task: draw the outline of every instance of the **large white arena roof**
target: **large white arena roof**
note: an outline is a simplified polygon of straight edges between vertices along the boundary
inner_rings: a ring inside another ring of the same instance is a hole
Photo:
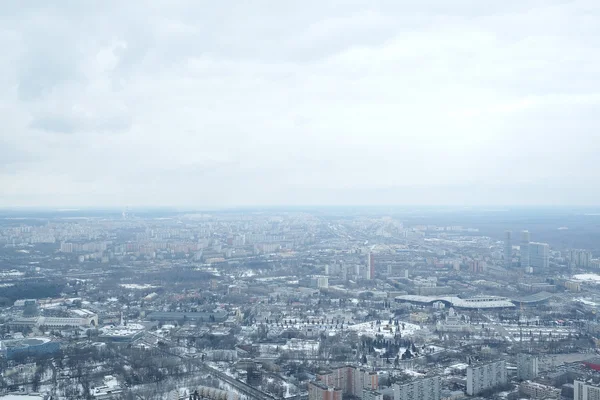
[[[493,296],[479,296],[465,299],[454,296],[433,296],[411,295],[403,295],[395,297],[396,302],[406,302],[420,304],[431,304],[435,302],[440,301],[456,308],[471,309],[482,309],[505,308],[512,308],[516,305],[506,298]]]

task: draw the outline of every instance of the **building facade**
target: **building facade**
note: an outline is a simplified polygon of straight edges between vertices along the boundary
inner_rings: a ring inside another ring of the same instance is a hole
[[[505,233],[504,248],[504,264],[507,269],[512,267],[512,232],[510,231],[506,231]]]
[[[477,395],[484,391],[492,389],[504,385],[508,382],[507,377],[507,373],[505,361],[499,361],[495,362],[477,365],[472,365],[467,368],[467,394],[472,396]]]
[[[441,378],[438,376],[428,378],[416,379],[409,383],[400,385],[396,384],[393,385],[394,400],[441,400]]]
[[[517,357],[517,378],[520,380],[531,380],[535,379],[538,375],[538,357],[533,355],[520,353]]]
[[[549,245],[545,243],[531,242],[529,245],[529,250],[530,266],[536,268],[542,268],[546,269],[549,268],[549,256],[550,252]]]
[[[317,375],[317,380],[326,386],[340,388],[344,394],[360,397],[362,397],[363,389],[377,390],[379,387],[377,373],[353,366],[345,366],[318,374]]]
[[[362,400],[383,400],[383,394],[380,392],[375,390],[367,389],[363,389]]]
[[[560,399],[561,390],[552,386],[544,385],[536,382],[524,381],[519,386],[519,391],[520,393],[533,399]]]
[[[309,382],[308,387],[308,400],[342,400],[342,389],[331,386],[328,386],[320,382]]]
[[[530,267],[530,253],[529,251],[530,233],[526,230],[522,232],[522,236],[520,245],[521,263],[521,267],[526,268]]]
[[[597,385],[578,380],[574,380],[574,400],[600,400],[600,385]]]
[[[571,266],[576,267],[581,267],[585,268],[589,267],[591,262],[592,258],[591,252],[586,250],[576,249],[572,249],[574,250],[569,250],[566,256],[567,260]]]
[[[369,280],[374,279],[375,273],[375,268],[374,257],[373,253],[369,252],[367,258],[366,279]]]

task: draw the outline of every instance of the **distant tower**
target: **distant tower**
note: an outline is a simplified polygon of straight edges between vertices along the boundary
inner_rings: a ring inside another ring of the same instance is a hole
[[[530,253],[529,251],[530,233],[526,230],[522,232],[522,237],[520,246],[521,258],[521,267],[525,268],[529,268],[530,264]]]
[[[366,279],[370,280],[374,278],[375,272],[374,256],[373,253],[369,252],[367,258],[367,264]]]
[[[510,231],[506,231],[505,233],[504,248],[504,263],[506,268],[510,268],[512,265],[512,232]]]

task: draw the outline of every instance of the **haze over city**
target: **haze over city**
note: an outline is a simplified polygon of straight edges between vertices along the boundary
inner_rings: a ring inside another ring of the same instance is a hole
[[[0,113],[3,127],[0,136],[0,207],[180,206],[209,207],[300,205],[598,205],[600,170],[596,165],[600,142],[598,133],[600,10],[598,1],[407,1],[309,1],[298,2],[64,1],[51,5],[40,1],[5,2],[0,13]]]
[[[202,1],[182,0],[23,0],[0,2],[0,400],[600,400],[600,136],[600,0],[303,0]]]

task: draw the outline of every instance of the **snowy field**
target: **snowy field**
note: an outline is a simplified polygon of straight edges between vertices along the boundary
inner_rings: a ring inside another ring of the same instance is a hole
[[[121,284],[118,286],[120,286],[126,289],[142,290],[145,289],[154,289],[159,287],[148,284]]]
[[[583,274],[573,275],[573,279],[577,281],[592,283],[600,283],[600,275],[591,273],[587,273],[589,274]]]
[[[417,325],[400,321],[399,326],[389,325],[387,323],[383,323],[377,326],[376,321],[371,321],[352,325],[349,325],[346,329],[355,331],[360,335],[368,336],[373,338],[377,335],[383,335],[384,338],[394,338],[395,334],[398,333],[403,337],[412,335],[422,328]]]

